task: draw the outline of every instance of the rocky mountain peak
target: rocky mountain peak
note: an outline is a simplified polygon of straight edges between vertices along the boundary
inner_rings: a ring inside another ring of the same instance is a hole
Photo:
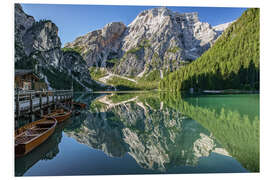
[[[78,52],[69,51],[64,53],[61,49],[61,42],[58,33],[58,28],[51,20],[45,20],[35,21],[33,17],[26,14],[23,10],[21,4],[15,4],[15,68],[34,69],[39,76],[46,82],[49,88],[54,88],[59,89],[70,88],[71,81],[73,78],[74,88],[82,90],[90,90],[90,87],[95,86],[89,74],[88,67]]]
[[[58,48],[61,48],[61,42],[59,37],[58,36],[58,28],[55,24],[48,20],[42,20],[37,22],[33,23],[32,27],[28,29],[23,38],[23,43],[25,47],[26,53],[28,55],[32,52],[36,50],[41,51],[47,51]]]
[[[15,4],[15,25],[15,46],[17,47],[17,51],[15,53],[15,62],[20,61],[22,58],[21,54],[24,54],[24,48],[22,42],[22,38],[28,29],[32,26],[35,21],[35,19],[31,16],[25,13],[24,12],[21,5],[19,4]]]
[[[103,67],[107,67],[107,61],[113,60],[113,68],[108,69],[113,73],[128,76],[137,76],[141,77],[149,73],[154,70],[169,72],[179,68],[182,64],[196,59],[212,45],[220,34],[210,24],[199,21],[199,16],[197,12],[185,13],[174,12],[165,7],[157,7],[159,8],[148,9],[141,12],[127,27],[122,23],[116,22],[105,25],[103,29],[91,32],[78,38],[73,42],[66,44],[66,48],[74,48],[79,50],[89,66]]]
[[[17,38],[21,38],[27,30],[28,29],[32,26],[35,21],[34,17],[31,16],[25,13],[24,12],[21,5],[19,4],[15,4],[15,34],[18,35]]]
[[[113,23],[106,24],[102,29],[90,32],[85,35],[81,36],[74,41],[70,43],[65,44],[66,49],[67,48],[72,48],[77,50],[84,58],[89,66],[96,65],[94,66],[102,67],[106,66],[106,60],[112,55],[117,53],[120,47],[120,42],[119,40],[122,35],[125,31],[126,30],[126,26],[121,22],[111,22]]]
[[[102,30],[102,36],[107,39],[108,37],[109,39],[113,37],[110,36],[120,36],[122,34],[126,27],[122,22],[111,22],[113,23],[106,24]]]
[[[148,9],[141,12],[132,22],[129,26],[131,26],[137,23],[139,23],[141,22],[149,24],[154,23],[155,20],[157,24],[158,23],[162,22],[162,20],[172,14],[172,12],[168,9],[164,7],[162,7],[158,8]]]
[[[187,13],[183,13],[173,12],[167,8],[161,7],[162,8],[157,8],[146,10],[139,14],[128,27],[122,41],[122,53],[123,57],[127,52],[132,52],[137,48],[137,53],[128,54],[125,61],[121,61],[120,66],[116,69],[116,73],[131,76],[141,75],[142,72],[147,73],[155,69],[159,70],[162,69],[168,71],[172,71],[181,66],[181,62],[194,60],[197,58],[212,45],[217,37],[217,34],[213,28],[208,23],[200,22],[197,12]],[[146,40],[148,43],[147,48],[139,49]],[[127,64],[132,64],[132,66],[136,66],[136,69],[125,68],[129,65]]]

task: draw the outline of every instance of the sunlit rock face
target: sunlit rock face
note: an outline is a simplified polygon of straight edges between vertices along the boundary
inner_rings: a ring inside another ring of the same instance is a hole
[[[22,42],[22,38],[27,30],[32,26],[35,21],[35,20],[32,16],[25,14],[20,4],[15,4],[15,42],[15,49],[16,47],[15,56],[15,62],[22,59],[22,57],[25,53],[24,51],[24,47]]]
[[[183,62],[195,60],[212,45],[221,33],[225,30],[227,26],[216,27],[216,31],[210,24],[199,21],[198,13],[183,13],[173,12],[166,8],[162,7],[142,11],[127,27],[123,23],[117,22],[108,24],[102,29],[91,32],[83,36],[79,37],[74,41],[66,44],[65,47],[78,49],[86,61],[89,66],[106,67],[108,60],[114,59],[118,61],[113,69],[109,70],[120,75],[133,76],[142,76],[156,69],[168,71],[172,71],[181,66]]]
[[[138,96],[123,98],[119,95],[119,101],[111,99],[114,96],[108,96],[111,98],[101,98],[94,101],[91,106],[90,111],[86,116],[78,129],[67,131],[67,135],[74,138],[79,142],[87,145],[93,148],[102,150],[108,155],[114,157],[121,157],[127,153],[132,156],[141,167],[148,169],[164,172],[169,168],[182,165],[192,166],[196,166],[200,157],[209,156],[211,152],[215,150],[218,146],[215,140],[205,128],[195,121],[182,115],[179,111],[174,110],[164,105],[160,102],[158,98],[142,98]],[[223,148],[219,148],[216,152],[221,152]],[[133,102],[128,100],[133,98]],[[98,101],[101,100],[102,104]]]
[[[61,47],[61,42],[58,36],[58,28],[54,23],[49,20],[37,21],[31,16],[25,13],[22,8],[21,4],[15,4],[15,61],[20,60],[26,61],[27,58],[32,58],[36,59],[44,64],[52,64],[57,66],[62,56]]]
[[[186,13],[182,14],[173,12],[166,8],[156,8],[154,9],[146,10],[139,14],[135,19],[127,28],[126,35],[123,39],[122,51],[127,52],[132,49],[140,46],[146,40],[145,47],[140,49],[136,54],[128,53],[126,58],[120,65],[117,70],[121,74],[131,75],[130,72],[135,71],[135,75],[137,75],[144,70],[147,63],[150,69],[156,69],[154,68],[171,70],[180,66],[180,61],[193,60],[200,56],[205,50],[207,50],[217,37],[216,33],[209,24],[200,22],[197,13]],[[127,65],[129,64],[137,65],[136,71]],[[122,68],[127,67],[129,68]]]
[[[50,82],[54,81],[52,77],[61,75],[62,77],[72,79],[83,87],[87,90],[91,90],[86,86],[91,86],[93,82],[89,74],[88,67],[86,63],[78,53],[74,52],[63,52],[61,48],[61,41],[58,35],[58,28],[52,21],[48,20],[43,20],[37,21],[31,16],[25,13],[22,8],[21,4],[15,4],[15,68],[20,69],[33,69],[40,77],[45,79],[45,81],[49,87],[51,87]],[[62,89],[64,87],[56,87]],[[48,71],[50,75],[52,76],[48,75]]]
[[[36,57],[40,59],[42,59],[42,63],[46,64],[50,64],[56,67],[59,65],[60,60],[62,57],[61,46],[61,42],[59,37],[58,36],[58,29],[56,25],[50,21],[46,21],[42,22],[35,22],[31,28],[29,28],[22,38],[24,47],[25,47],[25,52],[28,57],[31,53],[36,53]]]
[[[89,66],[96,65],[94,66],[101,67],[105,67],[106,65],[106,61],[108,58],[112,58],[113,56],[117,54],[120,47],[120,38],[124,31],[125,31],[126,27],[123,23],[119,22],[113,22],[108,24],[103,28],[104,29],[94,31],[87,34],[79,37],[74,41],[66,44],[65,47],[78,49],[86,61]]]

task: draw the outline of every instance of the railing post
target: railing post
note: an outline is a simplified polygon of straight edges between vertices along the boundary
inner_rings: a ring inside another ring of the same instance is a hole
[[[55,100],[54,97],[55,99],[54,92],[54,91],[52,91],[52,104],[55,110]]]
[[[32,97],[32,93],[28,94],[31,96],[29,96],[30,104],[30,114],[34,113],[33,112],[33,104]]]
[[[16,109],[17,119],[19,119],[20,113],[19,99],[19,92],[18,89],[15,95],[16,97],[15,96],[16,104]]]
[[[56,90],[55,92],[55,104],[54,108],[56,109],[57,107],[58,99],[58,95]]]
[[[46,94],[47,96],[47,107],[49,104],[49,94],[48,90]]]
[[[42,94],[43,93],[39,92],[39,102],[40,112],[40,116],[44,115],[43,114],[42,107]]]

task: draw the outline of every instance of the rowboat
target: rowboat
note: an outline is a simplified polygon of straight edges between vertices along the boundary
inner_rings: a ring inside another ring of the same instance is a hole
[[[37,147],[50,137],[53,133],[57,124],[57,120],[54,118],[43,118],[39,120],[26,125],[20,128],[15,131],[15,157],[19,157],[23,156],[27,154],[35,148]]]
[[[57,110],[56,110],[51,113],[44,116],[42,117],[51,117],[55,118],[58,122],[59,123],[60,123],[71,117],[72,112],[71,111],[67,111],[63,109],[59,109]]]
[[[39,161],[42,160],[48,160],[52,159],[57,156],[60,150],[59,149],[59,143],[61,142],[62,138],[63,137],[62,132],[65,126],[71,122],[67,120],[62,123],[57,125],[54,132],[51,136],[51,137],[47,139],[46,143],[41,144],[40,146],[30,153],[25,156],[18,158],[15,159],[15,176],[22,176],[33,166]]]

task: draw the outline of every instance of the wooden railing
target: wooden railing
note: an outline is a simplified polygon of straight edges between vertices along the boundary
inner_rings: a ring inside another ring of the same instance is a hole
[[[73,90],[57,90],[53,91],[33,91],[15,92],[15,114],[17,117],[20,116],[21,112],[24,112],[31,113],[37,110],[41,110],[44,107],[55,104],[55,103],[64,101],[72,98],[73,94]]]

